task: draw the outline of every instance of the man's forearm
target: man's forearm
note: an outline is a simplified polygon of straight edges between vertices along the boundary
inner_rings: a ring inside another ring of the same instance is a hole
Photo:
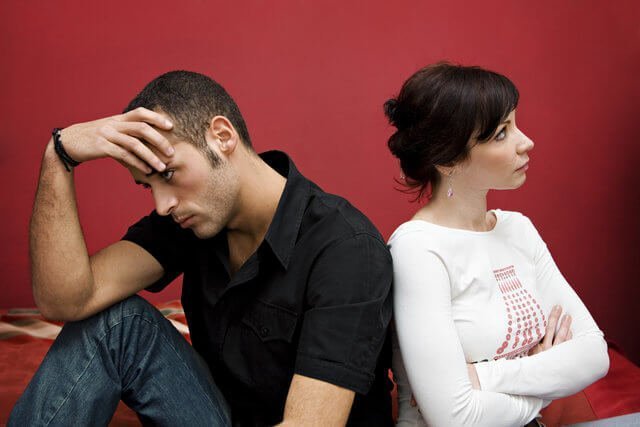
[[[64,319],[73,317],[73,313],[83,306],[92,293],[93,279],[87,250],[78,216],[75,195],[73,173],[67,172],[54,150],[52,140],[46,148],[43,158],[39,182],[30,225],[30,254],[33,292],[36,303],[46,317]]]
[[[284,410],[283,421],[277,426],[281,427],[292,426],[344,426],[347,422],[355,396],[355,392],[323,381],[294,373],[291,383]]]

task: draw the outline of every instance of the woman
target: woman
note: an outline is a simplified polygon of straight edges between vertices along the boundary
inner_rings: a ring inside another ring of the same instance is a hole
[[[484,69],[439,63],[418,71],[405,82],[397,98],[385,102],[385,113],[397,130],[387,142],[392,153],[399,158],[406,186],[429,198],[409,221],[399,226],[389,241],[394,263],[394,295],[395,325],[399,349],[394,349],[394,374],[398,384],[399,425],[453,426],[457,425],[520,426],[533,422],[540,410],[553,399],[571,395],[605,375],[608,369],[607,347],[602,334],[588,311],[558,270],[543,240],[527,217],[519,213],[487,209],[487,191],[519,188],[525,181],[533,142],[516,127],[517,88],[506,77]]]

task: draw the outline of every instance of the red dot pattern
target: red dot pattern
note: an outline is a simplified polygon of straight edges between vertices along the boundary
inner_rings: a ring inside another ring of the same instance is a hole
[[[503,341],[496,351],[494,359],[524,356],[528,351],[540,341],[546,327],[546,319],[538,301],[523,287],[517,276],[514,266],[509,266],[494,271],[494,275],[501,293],[507,316],[506,333]]]

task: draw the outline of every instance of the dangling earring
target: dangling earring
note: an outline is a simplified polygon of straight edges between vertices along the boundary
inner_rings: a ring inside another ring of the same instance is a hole
[[[451,171],[448,176],[448,182],[447,197],[450,198],[453,196],[454,192],[453,193],[452,182],[452,177],[453,171]]]

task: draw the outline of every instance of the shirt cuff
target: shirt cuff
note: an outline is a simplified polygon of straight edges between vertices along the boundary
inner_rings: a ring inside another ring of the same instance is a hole
[[[476,372],[480,385],[481,390],[484,391],[496,392],[496,381],[502,374],[500,367],[501,362],[499,359],[498,361],[480,362],[474,364]]]
[[[340,363],[320,359],[298,354],[294,373],[327,382],[356,392],[362,394],[368,393],[375,379],[375,375],[348,367]]]

